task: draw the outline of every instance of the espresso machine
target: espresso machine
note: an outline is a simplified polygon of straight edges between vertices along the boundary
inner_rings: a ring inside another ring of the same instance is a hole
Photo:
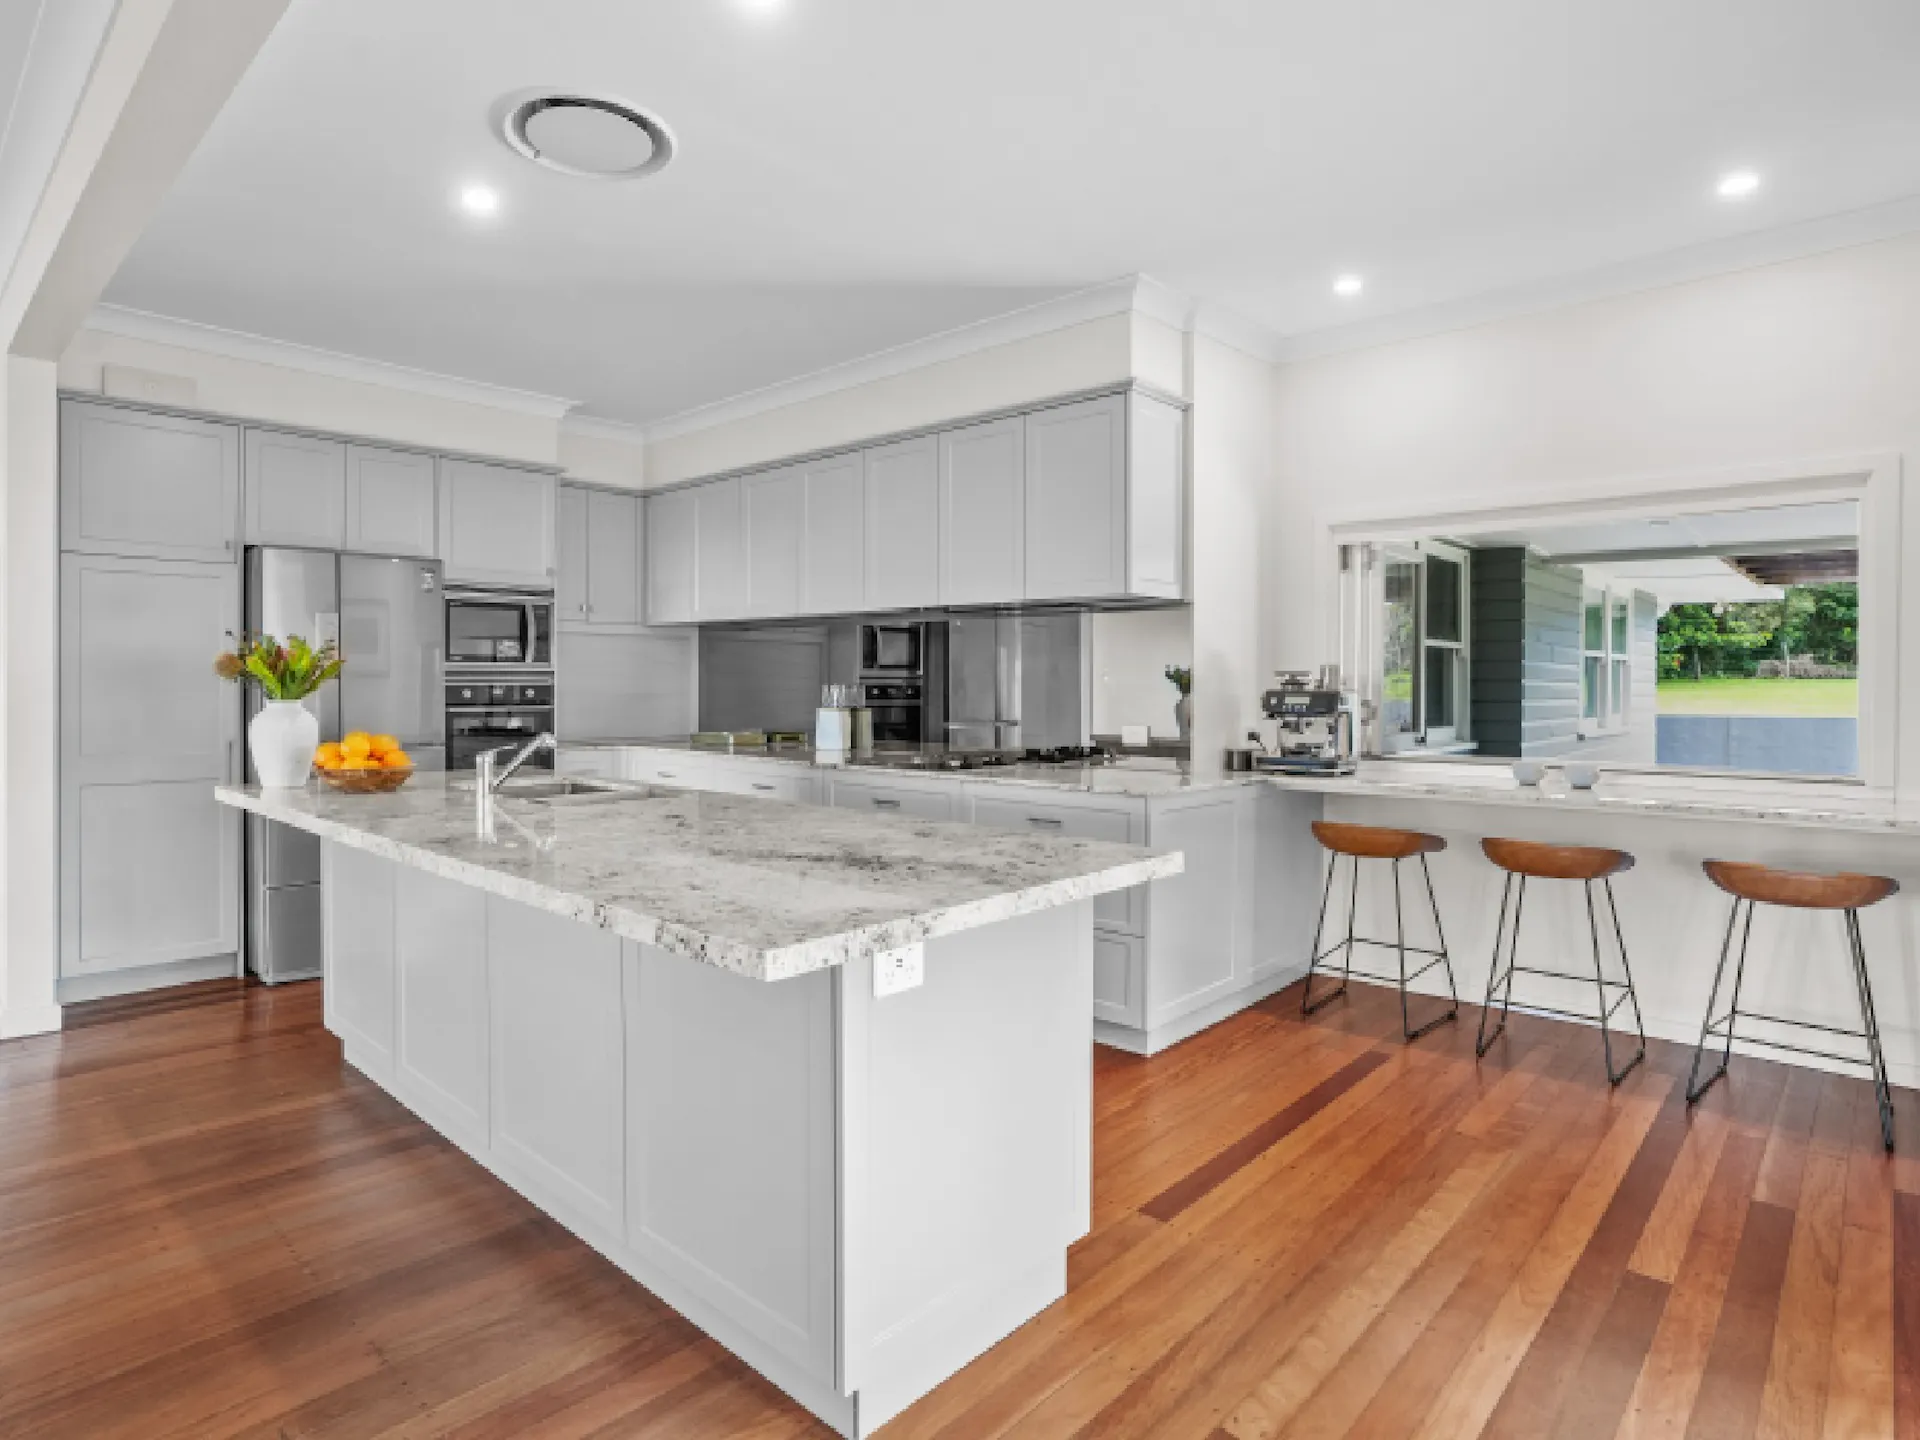
[[[1256,769],[1288,774],[1341,775],[1354,773],[1355,698],[1341,687],[1338,666],[1324,666],[1318,675],[1304,671],[1279,671],[1261,698],[1265,724],[1248,737],[1261,743],[1264,752],[1253,757]]]

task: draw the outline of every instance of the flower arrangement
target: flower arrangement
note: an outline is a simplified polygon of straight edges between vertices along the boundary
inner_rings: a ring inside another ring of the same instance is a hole
[[[270,701],[299,701],[309,696],[340,674],[343,663],[336,644],[331,639],[315,649],[300,636],[289,636],[283,644],[271,635],[248,636],[244,633],[236,637],[234,648],[220,653],[214,661],[214,673],[224,680],[257,685]]]
[[[1190,668],[1170,665],[1164,669],[1165,678],[1175,686],[1179,694],[1184,697],[1191,693],[1192,683],[1192,673]]]

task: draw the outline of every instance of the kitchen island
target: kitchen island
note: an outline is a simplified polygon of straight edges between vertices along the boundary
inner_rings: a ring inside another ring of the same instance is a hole
[[[565,784],[508,786],[489,837],[476,829],[472,794],[444,775],[422,775],[390,797],[219,787],[220,801],[321,836],[327,921],[325,1015],[350,1064],[844,1435],[865,1435],[1064,1293],[1066,1247],[1088,1231],[1094,897],[1179,872],[1181,856],[1063,835],[1008,833],[635,784],[548,795]]]

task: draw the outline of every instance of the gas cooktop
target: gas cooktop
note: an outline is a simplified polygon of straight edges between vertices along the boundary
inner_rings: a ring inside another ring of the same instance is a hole
[[[989,769],[1024,764],[1056,765],[1109,763],[1115,758],[1111,751],[1099,746],[1062,746],[1016,750],[943,750],[876,752],[866,763],[886,768],[961,771]]]

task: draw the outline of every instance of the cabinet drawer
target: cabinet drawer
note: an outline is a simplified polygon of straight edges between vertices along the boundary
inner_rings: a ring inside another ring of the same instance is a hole
[[[624,751],[623,778],[646,783],[657,783],[691,789],[708,788],[708,778],[705,766],[684,753],[636,748]]]
[[[948,821],[953,819],[957,788],[920,787],[865,781],[836,779],[831,782],[833,806],[878,814],[901,815],[927,820]]]
[[[1132,811],[1057,804],[1003,794],[976,794],[972,809],[973,823],[992,828],[1050,834],[1120,843],[1138,843]],[[1141,886],[1097,896],[1093,902],[1096,925],[1135,934],[1143,933],[1144,907]]]
[[[703,788],[722,793],[777,800],[789,803],[810,803],[815,799],[816,777],[808,773],[750,758],[702,757]]]
[[[1094,933],[1094,989],[1093,1012],[1097,1019],[1137,1028],[1144,1028],[1144,939],[1097,928]]]

